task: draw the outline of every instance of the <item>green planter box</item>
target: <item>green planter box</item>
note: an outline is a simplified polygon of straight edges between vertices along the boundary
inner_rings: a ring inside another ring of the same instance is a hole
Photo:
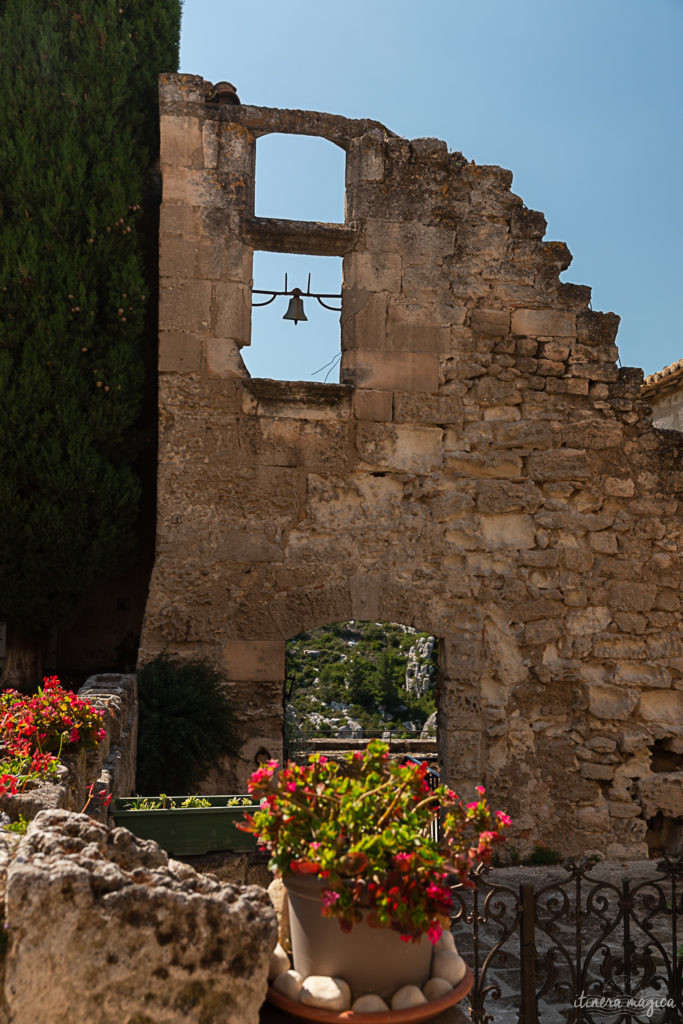
[[[232,795],[204,796],[211,803],[211,807],[187,808],[177,807],[165,809],[145,810],[130,809],[137,799],[132,797],[114,799],[112,814],[116,825],[125,827],[141,838],[154,840],[171,855],[191,855],[222,851],[241,853],[256,850],[256,837],[238,830],[236,825],[244,820],[245,814],[250,814],[258,810],[258,803],[247,806],[225,806]],[[179,805],[186,797],[179,796],[170,798]]]

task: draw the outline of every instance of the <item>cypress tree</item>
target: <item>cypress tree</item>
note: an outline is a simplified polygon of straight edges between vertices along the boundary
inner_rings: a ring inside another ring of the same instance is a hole
[[[148,244],[141,215],[149,168],[158,151],[157,74],[177,69],[181,0],[0,0],[0,191],[0,620],[9,623],[6,683],[20,683],[20,651],[39,651],[41,638],[93,581],[110,573],[134,545],[140,493],[135,461],[142,398],[151,345],[146,309],[150,289],[143,273]]]

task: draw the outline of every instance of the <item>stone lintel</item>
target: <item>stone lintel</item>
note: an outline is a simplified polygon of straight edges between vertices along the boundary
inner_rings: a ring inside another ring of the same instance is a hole
[[[253,217],[243,221],[242,237],[253,247],[260,250],[313,255],[331,255],[342,256],[353,249],[358,236],[358,227],[351,225]]]
[[[299,403],[304,406],[319,405],[324,407],[348,404],[353,390],[347,385],[314,381],[282,381],[265,378],[251,378],[245,382],[244,390],[255,398],[265,411],[270,404]]]

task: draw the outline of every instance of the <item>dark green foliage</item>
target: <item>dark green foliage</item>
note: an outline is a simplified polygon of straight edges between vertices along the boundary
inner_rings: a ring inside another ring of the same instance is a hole
[[[532,853],[525,859],[524,863],[531,866],[548,865],[552,865],[560,863],[563,858],[559,852],[552,849],[541,844],[536,844]]]
[[[221,755],[235,755],[240,746],[232,713],[223,689],[221,674],[203,661],[175,662],[163,654],[142,667],[138,673],[139,698],[138,755],[136,788],[140,794],[158,794],[164,792],[175,794],[192,793],[201,777]]]
[[[91,581],[120,566],[121,555],[133,547],[140,490],[134,464],[145,369],[153,350],[144,330],[148,292],[141,267],[150,241],[138,230],[148,170],[158,151],[157,76],[177,67],[180,0],[150,0],[135,4],[101,0],[0,0],[0,182],[0,618],[27,635],[35,635],[59,619],[69,601],[84,591]]]

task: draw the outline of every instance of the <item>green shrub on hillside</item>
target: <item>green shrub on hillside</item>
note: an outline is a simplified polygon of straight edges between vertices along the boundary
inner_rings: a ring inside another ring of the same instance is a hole
[[[400,734],[405,731],[402,724],[408,720],[422,725],[435,709],[434,689],[420,696],[404,689],[408,651],[427,634],[407,631],[397,624],[366,622],[336,623],[302,634],[287,644],[286,697],[297,721],[305,723],[308,716],[315,713],[331,718],[338,714],[329,704],[342,704],[348,708],[348,715],[359,722],[367,734],[380,734],[388,728]],[[334,736],[336,728],[322,723],[313,730],[320,735]],[[431,662],[436,670],[436,651]],[[292,740],[296,730],[292,722]]]

